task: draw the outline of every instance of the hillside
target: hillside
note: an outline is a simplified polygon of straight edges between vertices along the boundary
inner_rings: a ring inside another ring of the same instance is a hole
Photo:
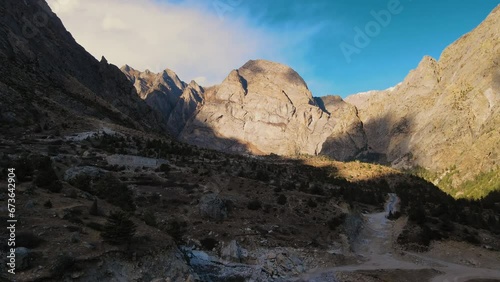
[[[299,140],[269,140],[271,148],[287,141],[285,148],[326,150],[325,146],[302,143],[314,137],[333,146],[351,145],[344,151],[331,149],[330,153],[347,159],[364,150],[366,140],[356,108],[337,97],[314,99],[301,78],[288,67],[267,61],[252,61],[232,73],[221,85],[206,90],[194,83],[184,84],[168,70],[160,74],[146,74],[127,68],[121,70],[103,60],[98,62],[73,40],[60,21],[43,2],[8,0],[0,8],[0,71],[1,122],[0,141],[0,182],[1,228],[9,232],[0,232],[1,281],[280,281],[441,281],[448,279],[498,278],[500,257],[500,192],[492,193],[482,200],[456,200],[425,180],[385,166],[357,161],[341,162],[326,156],[299,155],[286,157],[277,155],[257,156],[221,152],[214,134],[203,135],[202,130],[223,125],[230,127],[241,121],[223,118],[257,107],[259,111],[250,111],[241,118],[245,124],[258,124],[270,130],[277,126],[260,121],[271,111],[282,109],[274,121],[284,123],[281,137],[292,137],[322,125],[330,130]],[[178,97],[169,114],[147,106],[149,95],[163,98],[174,89]],[[45,12],[50,19],[32,38],[22,31],[23,21]],[[269,149],[258,141],[259,130],[247,132],[249,148],[264,152]],[[180,142],[167,135],[167,131],[190,143],[206,138],[208,149]],[[260,98],[274,105],[256,103]],[[179,129],[179,136],[172,133],[172,128]],[[15,236],[15,246],[9,245]]]
[[[500,7],[498,7],[477,28],[460,38],[445,50],[438,61],[430,57],[425,57],[415,70],[411,71],[404,81],[390,90],[378,91],[350,96],[345,100],[357,107],[368,139],[368,144],[373,154],[380,156],[378,160],[397,168],[414,170],[425,176],[447,192],[457,197],[480,197],[495,189],[499,189],[500,133],[497,129],[500,122],[500,33],[498,27],[500,23]],[[481,181],[484,175],[490,175],[490,181],[482,181],[479,188],[471,183]]]

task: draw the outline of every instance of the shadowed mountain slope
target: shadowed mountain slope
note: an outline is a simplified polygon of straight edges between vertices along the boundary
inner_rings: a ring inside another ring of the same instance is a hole
[[[410,168],[421,167],[435,173],[430,179],[454,195],[469,195],[470,191],[455,188],[483,173],[499,174],[498,165],[500,158],[500,132],[498,128],[500,120],[500,25],[500,5],[474,30],[460,38],[445,50],[438,61],[430,57],[425,56],[416,69],[410,72],[404,81],[391,90],[377,91],[350,96],[345,100],[357,107],[368,139],[368,144],[373,151],[386,157],[387,161],[397,168]],[[482,195],[489,190],[499,188],[499,182],[487,184],[484,191],[474,196]]]

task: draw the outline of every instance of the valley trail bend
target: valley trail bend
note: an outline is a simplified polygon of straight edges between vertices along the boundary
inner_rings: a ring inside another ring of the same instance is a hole
[[[383,212],[364,214],[364,225],[358,237],[352,245],[352,251],[359,257],[358,264],[346,265],[322,269],[314,269],[294,281],[327,281],[340,281],[337,274],[341,273],[346,274],[348,278],[350,273],[355,273],[361,271],[393,272],[409,275],[415,275],[410,271],[427,270],[436,274],[429,280],[422,280],[418,279],[415,281],[446,282],[455,282],[478,281],[500,281],[500,269],[494,269],[470,267],[465,265],[457,264],[427,256],[426,253],[417,253],[402,251],[395,248],[395,244],[397,228],[394,221],[387,219],[389,212],[393,213],[397,212],[400,199],[396,194],[390,193]],[[375,281],[384,281],[382,280],[372,280]]]

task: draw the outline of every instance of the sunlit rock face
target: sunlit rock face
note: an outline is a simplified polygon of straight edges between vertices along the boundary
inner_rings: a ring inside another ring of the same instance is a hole
[[[340,100],[331,102],[329,106],[332,112],[321,108],[313,97],[306,84],[297,72],[285,65],[263,60],[248,61],[242,68],[232,71],[221,84],[206,91],[203,105],[185,126],[180,135],[180,139],[190,143],[225,151],[285,155],[326,153],[343,160],[353,157],[367,145],[355,108]],[[355,136],[354,141],[346,136]],[[328,148],[324,148],[324,144],[328,144]]]
[[[419,166],[445,174],[453,170],[451,180],[454,187],[482,172],[487,172],[494,168],[500,159],[500,132],[498,128],[500,121],[500,28],[500,5],[475,29],[462,37],[445,49],[438,61],[428,56],[424,57],[416,69],[410,72],[404,81],[392,89],[354,95],[345,99],[357,107],[368,139],[368,145],[374,151],[386,156],[388,162],[399,168]]]

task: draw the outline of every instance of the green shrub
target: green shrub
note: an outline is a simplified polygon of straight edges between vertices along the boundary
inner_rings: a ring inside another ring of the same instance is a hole
[[[327,221],[327,225],[330,230],[335,230],[344,223],[346,216],[345,214],[341,214],[339,215],[331,218]]]
[[[158,167],[158,171],[166,173],[170,172],[170,170],[171,170],[169,165],[167,164],[161,164],[159,168]]]
[[[98,181],[94,184],[94,189],[98,196],[112,204],[117,206],[121,208],[126,211],[135,211],[135,205],[133,199],[133,195],[131,190],[111,173],[108,173]]]
[[[62,188],[62,184],[60,183],[57,175],[51,165],[49,165],[39,169],[36,174],[35,183],[38,187],[44,188],[56,193],[60,192]]]
[[[53,205],[51,201],[49,200],[48,200],[44,203],[44,207],[49,209],[53,207]]]
[[[277,203],[280,205],[285,205],[287,203],[287,199],[285,195],[281,194],[282,195],[279,195],[277,199]]]
[[[95,199],[92,205],[89,210],[89,214],[95,216],[99,216],[100,214],[99,212],[97,200]]]
[[[51,267],[51,271],[53,275],[57,277],[61,277],[63,275],[70,269],[74,266],[75,262],[75,258],[69,255],[68,255],[63,254],[58,256],[54,263]]]
[[[259,199],[255,199],[251,201],[247,204],[247,208],[250,210],[258,210],[262,208],[262,204]]]
[[[315,208],[319,205],[312,199],[308,199],[307,204],[307,206],[313,208]]]
[[[166,231],[177,243],[181,242],[183,236],[186,231],[187,223],[182,221],[180,221],[173,219],[175,220],[170,221],[167,226]]]
[[[316,195],[324,195],[325,193],[324,189],[320,186],[317,184],[316,184],[310,189],[310,193]]]
[[[90,176],[85,174],[81,174],[79,175],[78,175],[68,182],[70,183],[70,184],[79,189],[88,192],[92,192],[91,185],[91,180],[92,180]]]
[[[128,215],[123,212],[120,211],[116,212],[111,212],[100,236],[107,242],[117,245],[130,242],[135,234],[136,226],[133,221],[129,219]]]
[[[16,169],[15,172],[17,179],[19,182],[23,182],[29,180],[29,178],[33,176],[34,170],[34,166],[32,160],[25,156],[23,156],[15,162],[13,167],[17,168]]]
[[[24,247],[29,249],[33,249],[39,246],[43,241],[43,239],[42,239],[30,231],[21,231],[16,234],[16,247]]]
[[[102,231],[104,230],[104,226],[102,224],[95,222],[90,222],[86,224],[87,227],[88,225],[88,227],[97,231]]]
[[[152,210],[148,210],[144,213],[143,218],[144,222],[148,225],[153,227],[157,227],[157,222],[155,214]]]
[[[425,223],[426,219],[426,213],[424,208],[420,206],[413,206],[414,207],[411,207],[409,213],[408,211],[409,220],[416,222],[417,224],[421,224]]]
[[[261,169],[259,171],[258,169],[256,176],[256,180],[258,180],[264,182],[268,182],[270,179],[269,173],[268,172]]]
[[[207,237],[201,240],[200,239],[201,247],[205,250],[210,251],[214,249],[219,244],[217,240],[216,239]]]

